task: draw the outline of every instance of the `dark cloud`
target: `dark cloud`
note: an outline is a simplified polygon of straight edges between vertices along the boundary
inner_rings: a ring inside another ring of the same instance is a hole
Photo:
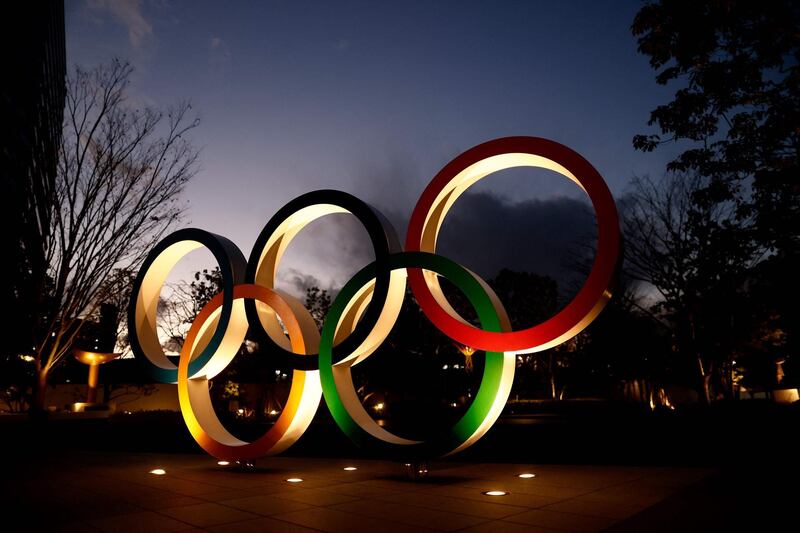
[[[575,265],[575,261],[592,253],[596,230],[593,212],[589,204],[574,198],[561,197],[539,200],[513,201],[488,192],[467,193],[461,196],[448,214],[439,236],[437,252],[454,260],[476,272],[487,280],[504,268],[550,276],[557,281],[562,298],[571,298],[584,276]],[[308,287],[316,285],[335,294],[357,270],[374,259],[372,248],[365,231],[354,217],[344,214],[337,214],[320,219],[300,233],[287,252],[279,273],[279,286],[301,296]],[[408,217],[395,210],[378,207],[397,229],[400,240],[404,243]]]
[[[276,286],[300,297],[304,296],[306,289],[312,286],[327,290],[334,295],[359,269],[374,260],[374,253],[366,231],[355,218],[347,214],[339,213],[323,217],[306,226],[295,238],[288,247],[279,267]]]
[[[515,202],[485,192],[481,193],[466,193],[460,197],[447,216],[439,236],[437,252],[455,260],[486,278],[494,277],[501,268],[508,268],[549,276],[557,280],[562,297],[570,296],[583,277],[574,266],[575,260],[587,254],[595,238],[596,230],[593,212],[588,204],[579,200],[566,197]]]
[[[315,287],[319,287],[323,286],[322,282],[316,277],[312,275],[304,273],[295,268],[279,269],[277,279],[277,285],[295,295],[301,295],[305,293],[308,288]]]
[[[572,297],[586,276],[576,264],[592,258],[596,229],[593,210],[576,186],[556,173],[542,169],[523,168],[500,171],[500,180],[494,179],[491,190],[483,189],[483,181],[462,195],[449,212],[439,235],[437,253],[450,257],[488,280],[504,268],[550,276],[557,281],[562,298]],[[377,207],[393,225],[404,244],[409,217],[429,178],[421,178],[426,167],[401,150],[388,149],[384,158],[373,162],[362,161],[361,170],[354,173],[356,194]],[[440,161],[447,161],[459,153],[457,148],[454,154],[438,146]]]

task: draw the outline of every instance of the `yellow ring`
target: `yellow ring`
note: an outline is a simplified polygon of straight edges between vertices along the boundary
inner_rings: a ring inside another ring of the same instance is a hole
[[[222,293],[213,298],[201,311],[193,323],[180,354],[178,369],[178,392],[181,411],[187,427],[194,438],[203,449],[218,459],[239,461],[278,453],[289,447],[304,433],[314,416],[320,402],[322,392],[318,370],[308,371],[294,370],[289,397],[280,416],[272,428],[263,436],[251,443],[236,438],[221,423],[214,412],[208,388],[208,378],[204,373],[189,379],[189,364],[194,353],[204,348],[209,336],[207,332],[214,331],[222,301]],[[319,344],[319,334],[315,327],[302,326],[308,322],[298,320],[292,309],[282,297],[273,290],[257,285],[246,284],[233,287],[234,306],[230,323],[246,322],[242,298],[251,298],[264,303],[280,316],[286,328],[292,350],[298,353],[316,352]],[[230,360],[235,354],[224,353],[219,349],[212,357]],[[237,347],[245,340],[243,333]]]

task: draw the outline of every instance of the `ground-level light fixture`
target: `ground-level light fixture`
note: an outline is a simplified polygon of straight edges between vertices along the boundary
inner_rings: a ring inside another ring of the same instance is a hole
[[[343,470],[348,471],[353,471],[357,470],[357,467],[353,466],[346,466],[348,467],[344,467]]]
[[[229,461],[222,460],[217,462],[217,464],[220,466],[227,466],[231,463]]]
[[[491,496],[504,496],[508,494],[506,491],[496,490],[493,490],[489,491],[483,492],[484,495]]]
[[[290,478],[286,479],[287,482],[292,483],[298,483],[303,481],[303,479],[302,478],[294,477],[292,478]]]
[[[155,475],[165,475],[166,473],[167,472],[163,469],[159,468],[152,470],[148,473]]]
[[[526,479],[534,478],[535,476],[535,474],[531,473],[522,473],[518,475],[519,478]]]

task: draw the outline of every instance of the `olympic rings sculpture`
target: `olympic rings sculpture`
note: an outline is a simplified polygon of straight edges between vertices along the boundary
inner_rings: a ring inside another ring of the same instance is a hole
[[[411,216],[404,252],[392,226],[377,210],[350,194],[331,190],[312,191],[289,202],[270,219],[258,237],[249,261],[230,240],[200,229],[182,229],[166,237],[149,253],[134,283],[128,314],[131,350],[155,380],[177,384],[181,410],[189,431],[202,448],[218,459],[240,461],[281,452],[293,444],[307,429],[323,396],[336,423],[355,443],[413,459],[453,454],[475,443],[494,424],[507,400],[513,380],[516,355],[549,349],[575,336],[597,316],[609,299],[622,247],[617,210],[608,186],[590,163],[570,148],[540,137],[507,137],[483,143],[461,154],[443,168],[423,192]],[[484,177],[501,170],[523,166],[546,168],[569,178],[587,193],[597,216],[597,247],[591,272],[576,296],[555,316],[526,330],[512,331],[504,306],[486,282],[474,273],[435,252],[437,236],[446,215],[459,196]],[[404,439],[379,426],[364,409],[353,385],[350,368],[370,356],[388,336],[400,312],[407,281],[424,314],[439,330],[462,345],[486,351],[486,361],[480,386],[469,408],[456,424],[424,441]],[[353,214],[365,228],[374,248],[375,259],[346,283],[332,304],[320,334],[309,312],[298,299],[274,288],[279,263],[289,243],[307,224],[325,215],[342,212]],[[211,404],[208,382],[232,362],[250,327],[266,351],[294,370],[287,406],[269,431],[254,442],[245,442],[232,435],[218,419]],[[198,313],[183,345],[177,367],[165,356],[158,337],[156,318],[161,289],[172,268],[187,253],[202,246],[211,251],[222,273],[222,290]],[[463,292],[477,313],[481,328],[471,325],[451,307],[440,288],[438,276],[445,277]]]

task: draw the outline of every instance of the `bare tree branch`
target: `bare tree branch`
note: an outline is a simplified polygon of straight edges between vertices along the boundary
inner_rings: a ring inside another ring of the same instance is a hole
[[[164,111],[146,107],[134,107],[125,99],[132,68],[126,63],[116,60],[112,64],[88,71],[77,67],[68,81],[63,135],[55,187],[36,198],[34,202],[52,211],[50,227],[40,245],[48,265],[47,277],[53,286],[41,315],[47,318],[34,346],[40,385],[45,383],[49,372],[62,360],[79,334],[84,318],[92,315],[100,303],[114,300],[116,291],[126,290],[124,283],[108,283],[123,269],[126,273],[135,270],[147,252],[184,214],[185,207],[179,198],[186,184],[196,172],[198,153],[185,136],[199,124],[191,115],[191,105],[186,101]]]

